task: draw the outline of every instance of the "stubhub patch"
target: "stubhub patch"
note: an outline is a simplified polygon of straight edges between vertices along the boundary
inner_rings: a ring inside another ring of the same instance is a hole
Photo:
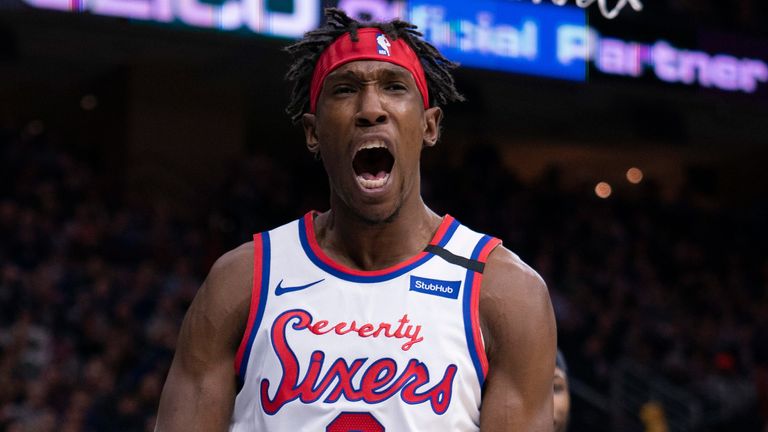
[[[410,276],[410,291],[415,291],[427,294],[448,298],[457,299],[458,297],[461,284],[461,281],[448,281],[417,277],[418,276]]]

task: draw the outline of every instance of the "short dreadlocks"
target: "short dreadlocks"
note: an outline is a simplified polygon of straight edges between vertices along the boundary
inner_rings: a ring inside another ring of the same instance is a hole
[[[295,58],[286,75],[286,79],[293,84],[291,99],[286,109],[293,122],[297,123],[301,120],[302,114],[308,111],[310,86],[315,64],[324,50],[341,35],[349,32],[352,40],[357,42],[357,32],[358,28],[373,27],[379,28],[393,40],[403,38],[412,48],[420,60],[426,77],[431,106],[444,104],[453,101],[463,101],[464,97],[457,91],[451,71],[459,65],[447,59],[432,45],[421,38],[422,34],[416,30],[416,26],[408,22],[397,19],[387,22],[361,23],[348,16],[343,10],[329,7],[325,11],[326,23],[322,27],[306,33],[303,39],[284,49]]]

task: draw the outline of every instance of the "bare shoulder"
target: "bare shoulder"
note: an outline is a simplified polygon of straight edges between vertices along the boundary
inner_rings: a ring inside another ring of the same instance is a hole
[[[480,315],[487,347],[492,351],[494,343],[514,336],[515,330],[550,333],[543,328],[554,327],[554,316],[547,286],[541,276],[512,251],[500,245],[493,250],[487,261],[480,293]]]
[[[552,430],[552,384],[556,346],[556,331],[554,315],[547,288],[542,278],[516,255],[504,247],[499,246],[488,256],[480,293],[480,320],[489,367],[485,383],[480,423],[482,431],[537,431]]]
[[[214,264],[188,310],[181,327],[175,354],[162,394],[157,417],[157,431],[225,430],[230,420],[236,389],[233,365],[238,344],[244,330],[249,309],[253,261],[252,243],[247,243],[220,257]]]
[[[253,271],[253,241],[243,244],[219,257],[213,265],[206,279],[206,285],[210,286],[214,286],[218,289],[227,291],[240,291],[244,286],[248,288],[245,292],[250,293],[250,289]],[[232,292],[228,294],[237,294]]]
[[[481,302],[484,297],[488,300],[507,301],[512,300],[524,306],[537,301],[548,300],[548,292],[546,284],[539,274],[527,264],[517,255],[505,247],[501,245],[494,249],[488,257],[483,278],[483,284],[481,292]]]
[[[191,306],[189,313],[211,323],[213,332],[223,336],[232,344],[238,342],[240,333],[244,330],[249,309],[253,276],[253,242],[248,242],[224,254],[213,264],[207,277]]]

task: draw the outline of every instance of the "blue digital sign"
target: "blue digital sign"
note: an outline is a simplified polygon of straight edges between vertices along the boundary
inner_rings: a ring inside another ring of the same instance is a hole
[[[586,79],[587,62],[583,60],[564,63],[558,60],[558,45],[559,29],[565,25],[586,29],[586,12],[581,8],[493,1],[429,0],[415,0],[408,2],[409,20],[416,24],[427,40],[433,44],[448,58],[467,66],[582,81]]]

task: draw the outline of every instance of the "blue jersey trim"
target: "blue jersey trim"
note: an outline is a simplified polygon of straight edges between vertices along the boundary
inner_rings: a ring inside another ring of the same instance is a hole
[[[251,330],[248,341],[239,370],[239,384],[242,385],[245,381],[248,362],[255,337],[259,330],[265,308],[266,302],[268,296],[269,290],[270,256],[270,239],[268,231],[261,234],[262,242],[262,269],[258,311]]]
[[[472,327],[471,312],[471,301],[473,291],[481,288],[478,286],[473,286],[472,282],[475,274],[473,270],[468,270],[465,281],[465,289],[463,295],[463,313],[466,338],[470,357],[474,365],[480,387],[482,389],[484,385],[485,378],[477,351]],[[477,244],[472,252],[471,259],[477,260],[481,251],[486,244],[494,238],[485,234]]]
[[[340,279],[358,283],[376,283],[391,280],[409,272],[433,258],[435,255],[431,253],[424,253],[423,257],[406,266],[397,269],[391,272],[378,275],[354,275],[335,268],[330,266],[324,262],[315,254],[310,245],[307,236],[307,231],[304,218],[299,218],[298,225],[299,236],[301,245],[306,255],[317,267],[330,274]],[[453,220],[440,241],[438,245],[443,246],[447,243],[458,228],[460,224],[457,220]]]
[[[450,239],[451,239],[453,235],[460,225],[458,221],[454,219],[447,230],[446,231],[443,237],[438,244],[438,246],[443,247],[445,247]]]

